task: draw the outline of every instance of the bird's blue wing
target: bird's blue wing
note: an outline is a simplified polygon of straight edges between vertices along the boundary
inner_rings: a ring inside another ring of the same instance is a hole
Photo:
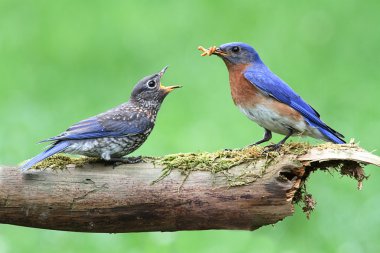
[[[281,102],[293,107],[292,104],[296,107],[300,107],[304,113],[312,118],[319,118],[319,114],[309,105],[292,89],[282,80],[265,67],[260,68],[248,68],[244,74],[245,78],[258,88],[264,93],[272,97]],[[295,107],[294,109],[298,111]],[[299,112],[303,115],[301,111]]]
[[[283,103],[288,105],[300,113],[305,119],[308,123],[315,127],[318,127],[331,132],[339,138],[343,138],[343,135],[332,129],[328,126],[319,118],[320,116],[316,110],[309,105],[292,89],[282,80],[268,69],[266,66],[262,65],[263,66],[248,67],[244,73],[244,77],[253,85],[254,85],[265,94]]]
[[[69,128],[59,136],[53,137],[43,141],[43,142],[48,141],[73,140],[88,139],[98,138],[113,137],[119,137],[139,134],[144,132],[150,128],[155,124],[145,117],[138,117],[136,113],[130,117],[122,117],[124,116],[102,114],[102,115],[97,116],[86,119],[75,124]]]

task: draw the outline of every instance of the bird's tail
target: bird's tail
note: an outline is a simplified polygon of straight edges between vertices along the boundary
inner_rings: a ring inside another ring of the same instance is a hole
[[[43,160],[49,157],[66,149],[70,144],[70,143],[66,141],[62,141],[52,145],[52,146],[43,152],[34,157],[20,167],[21,171],[23,171],[23,172],[27,170],[34,165]]]
[[[319,127],[319,131],[325,136],[327,141],[330,141],[337,144],[344,144],[347,143],[343,140],[344,136],[336,131],[330,128],[328,129],[326,129]]]

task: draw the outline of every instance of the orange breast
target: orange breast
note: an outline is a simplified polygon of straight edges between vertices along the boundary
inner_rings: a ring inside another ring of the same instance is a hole
[[[235,104],[236,105],[246,107],[251,107],[259,103],[262,103],[265,98],[263,94],[253,85],[245,78],[243,74],[248,65],[244,65],[242,64],[238,65],[226,64],[229,72],[229,79],[230,83],[231,95]]]
[[[232,97],[235,105],[245,108],[253,108],[257,105],[261,105],[266,107],[274,111],[280,115],[290,118],[294,120],[301,120],[302,116],[300,113],[289,106],[276,100],[271,97],[265,95],[256,87],[252,84],[245,78],[243,73],[248,66],[242,64],[238,65],[226,64],[229,72],[229,77],[231,92]]]

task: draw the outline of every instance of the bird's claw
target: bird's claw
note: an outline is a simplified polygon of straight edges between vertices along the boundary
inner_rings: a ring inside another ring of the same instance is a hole
[[[273,144],[265,146],[263,152],[264,154],[274,151],[279,151],[283,145],[282,143],[276,143],[278,144]]]
[[[136,157],[128,157],[123,159],[125,159],[125,163],[129,164],[133,164],[143,162],[142,156],[138,156]]]
[[[216,46],[213,46],[207,49],[202,46],[199,46],[198,49],[199,50],[203,52],[201,55],[202,56],[211,56],[214,52],[215,54],[215,52],[217,48]]]
[[[125,164],[134,164],[138,163],[143,162],[143,160],[141,156],[138,156],[136,157],[117,158],[111,158],[111,159],[106,161],[106,164],[110,164],[114,166],[114,167]]]

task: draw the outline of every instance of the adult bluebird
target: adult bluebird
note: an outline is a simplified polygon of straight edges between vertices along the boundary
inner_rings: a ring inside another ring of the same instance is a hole
[[[272,72],[263,62],[254,48],[244,43],[238,42],[234,42],[207,49],[200,47],[198,48],[203,52],[202,56],[207,55],[218,55],[225,63],[229,72],[229,78],[232,98],[236,106],[249,118],[265,129],[264,138],[251,145],[255,145],[269,141],[272,137],[272,131],[286,136],[278,144],[268,146],[273,149],[278,149],[291,135],[300,135],[307,136],[335,143],[341,144],[345,143],[344,136],[327,125],[321,120],[319,113],[307,103],[291,88],[281,79]]]
[[[41,161],[57,153],[63,153],[83,155],[91,157],[97,157],[109,161],[127,161],[124,156],[134,151],[143,144],[154,127],[157,114],[164,99],[170,92],[181,86],[162,86],[160,81],[167,68],[166,66],[162,71],[144,78],[137,83],[132,92],[129,101],[101,114],[81,121],[71,127],[61,134],[43,141],[49,141],[53,144],[46,150],[25,163],[21,168],[22,171],[26,171],[31,167]]]

